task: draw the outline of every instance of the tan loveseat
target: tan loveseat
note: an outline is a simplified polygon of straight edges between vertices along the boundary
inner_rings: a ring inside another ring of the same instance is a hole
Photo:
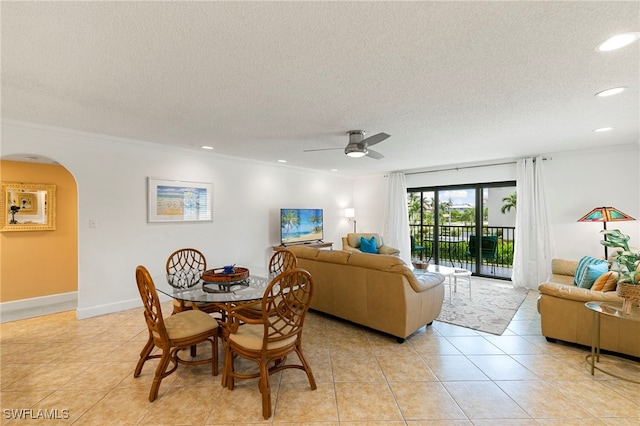
[[[347,251],[357,252],[361,253],[360,246],[361,237],[368,239],[372,237],[376,237],[376,247],[378,251],[378,254],[395,255],[399,255],[400,251],[398,249],[385,245],[383,239],[380,234],[374,233],[348,233],[346,237],[342,237],[342,250]]]
[[[622,299],[616,295],[615,290],[605,292],[576,287],[573,283],[578,261],[558,259],[552,259],[552,273],[547,282],[541,283],[538,288],[540,293],[537,307],[541,317],[542,334],[549,340],[558,340],[590,346],[592,341],[592,326],[593,312],[584,306],[587,301],[605,301],[622,303]],[[640,357],[640,323],[611,317],[603,314],[601,320],[601,349],[634,356]]]
[[[298,257],[298,266],[310,272],[314,280],[314,293],[311,305],[311,309],[329,314],[397,337],[400,342],[422,327],[431,323],[440,313],[444,296],[444,277],[439,274],[424,274],[418,279],[399,257],[388,255],[380,255],[336,250],[327,251],[301,246],[287,247]]]

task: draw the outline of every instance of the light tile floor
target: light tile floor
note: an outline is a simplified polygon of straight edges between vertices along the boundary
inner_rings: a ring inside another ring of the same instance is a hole
[[[69,417],[55,422],[79,425],[200,425],[261,423],[309,425],[387,424],[392,425],[640,425],[640,386],[599,373],[592,377],[584,358],[589,349],[547,342],[540,334],[540,323],[536,308],[537,293],[531,291],[503,336],[496,336],[438,322],[414,334],[403,344],[396,343],[395,338],[316,313],[310,312],[306,325],[304,347],[318,384],[317,390],[311,391],[303,371],[289,370],[272,377],[273,416],[265,421],[261,415],[261,401],[256,380],[237,381],[233,392],[220,386],[220,376],[212,377],[206,367],[182,367],[162,382],[158,399],[150,404],[148,395],[156,362],[148,361],[140,378],[134,379],[132,373],[147,336],[141,308],[79,321],[72,311],[1,324],[1,392],[2,424],[52,424],[51,420],[15,420],[16,415]],[[638,364],[630,367],[613,359],[609,366],[622,374],[633,374],[640,370]],[[198,348],[203,356],[206,347]]]

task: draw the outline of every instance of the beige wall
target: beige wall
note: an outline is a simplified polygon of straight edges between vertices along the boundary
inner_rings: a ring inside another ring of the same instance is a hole
[[[0,161],[0,177],[3,182],[35,183],[56,185],[57,204],[56,211],[56,231],[0,232],[0,302],[5,302],[77,291],[78,287],[78,226],[77,185],[73,176],[63,166],[10,161]]]

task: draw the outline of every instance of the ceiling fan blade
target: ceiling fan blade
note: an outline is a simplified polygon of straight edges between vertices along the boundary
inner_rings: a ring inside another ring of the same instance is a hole
[[[390,137],[390,135],[385,133],[379,133],[375,135],[373,135],[362,140],[360,143],[365,143],[368,145],[366,146],[371,146],[381,142]]]
[[[313,149],[303,150],[303,152],[313,152],[320,151],[337,150],[341,150],[344,148],[325,148],[323,149]]]
[[[376,151],[369,149],[368,150],[368,154],[367,152],[366,156],[377,160],[384,158],[384,155],[383,155]]]

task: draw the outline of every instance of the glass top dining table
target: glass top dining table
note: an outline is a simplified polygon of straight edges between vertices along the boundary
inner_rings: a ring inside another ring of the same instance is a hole
[[[204,282],[196,270],[192,275],[189,271],[176,274],[165,274],[152,277],[157,291],[174,299],[189,302],[218,303],[223,304],[249,302],[260,300],[272,278],[270,274],[266,268],[249,268],[249,277],[239,281],[223,283]]]

